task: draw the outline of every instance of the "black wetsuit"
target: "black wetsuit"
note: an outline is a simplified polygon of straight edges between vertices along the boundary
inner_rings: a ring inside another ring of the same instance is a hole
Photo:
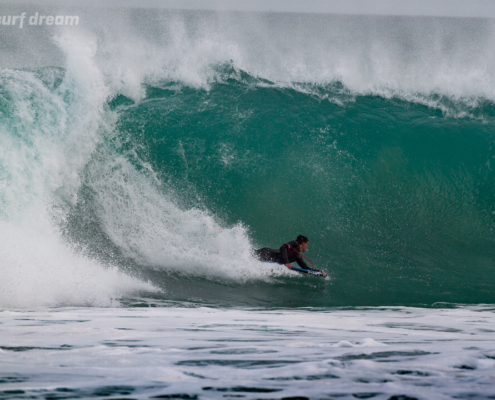
[[[275,262],[281,264],[287,264],[292,262],[296,262],[301,268],[309,270],[313,270],[313,268],[310,268],[304,261],[301,255],[292,249],[288,248],[286,244],[283,244],[279,250],[268,248],[263,248],[255,251],[256,257],[261,261],[266,261]],[[291,241],[287,243],[293,248],[300,252],[299,244],[295,241]]]

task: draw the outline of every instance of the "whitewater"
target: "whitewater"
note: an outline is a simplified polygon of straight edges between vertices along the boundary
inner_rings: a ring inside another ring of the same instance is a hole
[[[78,15],[78,26],[0,26],[0,138],[0,399],[126,398],[373,399],[482,399],[494,397],[495,209],[495,56],[495,25],[492,19],[184,10],[5,5],[2,15]],[[308,256],[330,279],[311,278],[253,258],[253,249],[279,246],[300,234],[310,237]]]

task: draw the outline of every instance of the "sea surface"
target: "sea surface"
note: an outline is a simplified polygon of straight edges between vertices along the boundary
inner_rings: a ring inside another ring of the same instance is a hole
[[[4,5],[2,14],[79,15],[78,26],[0,26],[0,361],[0,395],[1,399],[138,398],[216,399],[225,398],[268,399],[476,399],[495,398],[495,60],[495,23],[492,19],[124,9],[58,8]],[[310,237],[307,255],[317,267],[329,273],[328,279],[303,276],[277,265],[261,263],[252,256],[254,248],[277,247],[301,234]]]

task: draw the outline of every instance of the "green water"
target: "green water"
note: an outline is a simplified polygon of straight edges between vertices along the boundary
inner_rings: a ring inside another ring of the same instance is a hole
[[[10,55],[20,68],[0,70],[0,231],[4,233],[5,287],[24,300],[43,276],[46,281],[43,300],[33,299],[33,304],[101,304],[88,294],[98,282],[103,299],[133,298],[142,282],[127,285],[107,271],[115,269],[161,290],[139,294],[168,301],[196,301],[210,304],[263,306],[432,305],[439,302],[468,303],[495,303],[495,214],[495,120],[493,64],[493,21],[467,19],[138,10],[81,11],[81,30],[52,32],[25,31],[34,46],[52,52],[60,67],[30,68],[21,56]],[[253,259],[251,251],[262,246],[276,248],[302,234],[310,237],[307,255],[319,269],[329,272],[329,280],[280,273],[274,265],[272,270]],[[67,293],[66,281],[77,282],[85,290]]]
[[[470,110],[471,117],[456,117],[420,104],[373,96],[351,96],[339,85],[311,87],[306,91],[266,84],[246,75],[214,84],[208,90],[174,86],[148,87],[146,98],[137,104],[121,96],[112,100],[109,105],[119,113],[118,129],[125,138],[119,149],[131,159],[146,160],[160,179],[175,188],[183,204],[206,208],[228,226],[240,223],[246,227],[256,246],[277,248],[284,242],[304,233],[310,240],[308,255],[318,267],[331,273],[332,279],[324,283],[316,280],[282,280],[276,285],[260,282],[234,286],[241,303],[277,302],[294,297],[309,305],[385,304],[431,304],[435,302],[494,302],[494,266],[495,186],[491,161],[495,157],[493,105],[488,103]],[[232,299],[228,285],[209,281],[184,283],[181,278],[167,290],[189,293],[178,298]],[[308,297],[308,285],[316,287],[317,291]]]

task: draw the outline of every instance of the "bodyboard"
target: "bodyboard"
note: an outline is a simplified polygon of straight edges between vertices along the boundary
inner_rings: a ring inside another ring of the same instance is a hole
[[[325,278],[329,277],[328,276],[328,274],[324,273],[325,272],[309,270],[294,266],[292,266],[290,271],[294,271],[310,275]],[[273,264],[284,265],[271,261],[263,261],[267,263]]]
[[[307,270],[299,267],[293,266],[292,266],[291,270],[303,273],[310,275],[315,276],[326,278],[329,276],[325,273],[320,271]]]

